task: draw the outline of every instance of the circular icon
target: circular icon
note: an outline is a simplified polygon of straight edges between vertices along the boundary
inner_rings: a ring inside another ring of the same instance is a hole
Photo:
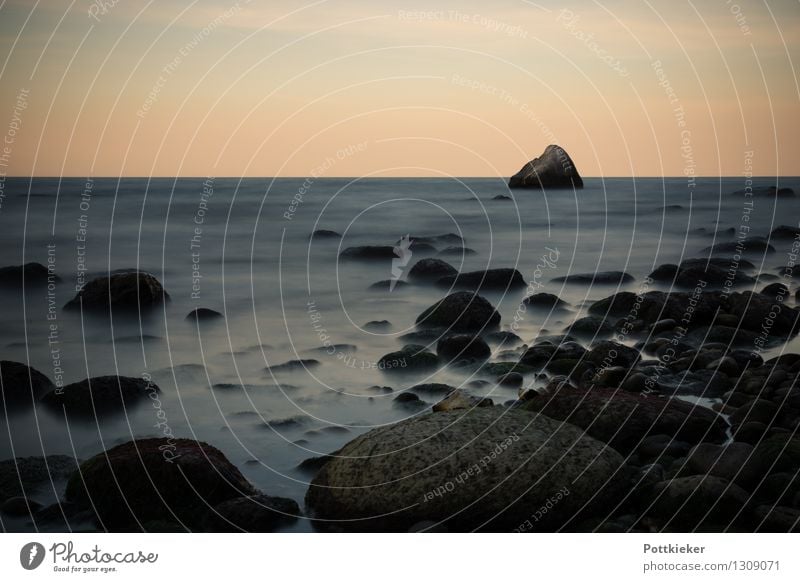
[[[27,570],[33,570],[40,566],[45,557],[45,549],[42,544],[35,542],[31,542],[24,545],[20,552],[20,562],[23,568]]]

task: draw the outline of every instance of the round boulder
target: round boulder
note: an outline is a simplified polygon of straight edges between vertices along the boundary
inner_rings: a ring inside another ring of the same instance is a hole
[[[313,511],[321,528],[364,531],[408,531],[421,522],[431,522],[450,531],[510,531],[528,526],[541,531],[551,531],[596,515],[605,516],[609,507],[624,490],[623,457],[572,426],[521,411],[491,407],[426,415],[374,430],[345,445],[336,458],[327,463],[312,482],[305,501]],[[544,506],[553,507],[534,523],[532,517]]]
[[[448,263],[440,259],[430,258],[426,258],[415,263],[408,273],[408,280],[417,283],[434,283],[442,277],[456,276],[459,272]]]
[[[144,379],[120,376],[101,376],[87,379],[49,392],[42,397],[41,402],[50,409],[58,411],[63,410],[69,414],[90,417],[96,414],[112,413],[119,413],[149,396],[157,395],[161,391],[157,385]]]
[[[442,337],[437,344],[437,353],[439,357],[449,363],[463,361],[486,361],[491,355],[491,349],[485,341],[479,336],[468,334],[455,334]]]
[[[4,360],[0,362],[0,409],[8,412],[30,408],[39,397],[55,387],[48,377],[34,369],[21,363]]]
[[[160,305],[169,300],[169,296],[160,283],[154,276],[143,272],[127,272],[114,274],[109,277],[96,278],[86,284],[78,294],[63,307],[68,310],[78,310],[82,306],[84,310],[101,311],[106,311],[114,309],[127,310],[146,309]]]
[[[417,326],[424,328],[448,328],[454,331],[478,332],[483,331],[494,331],[499,325],[502,318],[489,301],[474,293],[465,291],[451,294],[428,308],[419,315],[416,321]]]

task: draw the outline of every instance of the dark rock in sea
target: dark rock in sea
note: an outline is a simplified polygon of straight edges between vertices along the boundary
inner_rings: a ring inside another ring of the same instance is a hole
[[[751,195],[772,198],[790,198],[795,196],[793,189],[787,187],[779,188],[776,186],[770,186],[768,187],[754,187],[750,190],[738,190],[731,193],[734,195],[749,196]]]
[[[222,313],[208,308],[197,308],[189,313],[186,317],[187,320],[202,321],[209,321],[219,319],[224,317]]]
[[[492,200],[501,201],[508,201],[513,200],[512,197],[505,195],[497,195],[492,198]]]
[[[426,383],[422,384],[418,384],[410,388],[409,391],[427,396],[444,396],[456,390],[456,388],[450,385],[441,383]]]
[[[776,252],[775,248],[764,239],[759,237],[752,237],[739,241],[735,241],[719,243],[701,250],[700,253],[704,255],[711,254],[727,254],[731,253],[760,255],[773,253]]]
[[[556,345],[545,343],[538,343],[526,350],[520,359],[520,363],[536,368],[541,368],[551,361],[562,360],[581,360],[586,353],[586,349],[577,342],[567,341]]]
[[[464,361],[486,361],[491,355],[491,349],[485,341],[479,336],[468,334],[453,334],[442,337],[437,344],[437,355],[446,363],[452,363]]]
[[[677,204],[670,204],[672,205],[667,205],[659,207],[657,210],[661,212],[674,211],[685,210],[684,206]]]
[[[788,287],[781,283],[776,282],[768,285],[759,292],[774,301],[783,302],[790,297],[790,293]]]
[[[358,246],[356,247],[349,247],[345,249],[339,254],[339,258],[343,260],[354,260],[381,261],[392,260],[399,257],[395,253],[395,247],[391,246]]]
[[[149,309],[160,305],[169,300],[169,295],[155,277],[146,272],[124,272],[94,279],[87,283],[77,295],[64,306],[64,310],[76,310],[81,309],[89,311],[98,311],[121,310],[134,312],[138,309]]]
[[[641,439],[651,434],[664,434],[689,443],[710,442],[723,442],[726,438],[727,423],[724,418],[711,410],[672,398],[663,398],[652,395],[643,395],[612,389],[595,388],[591,389],[563,389],[554,394],[537,396],[525,402],[521,408],[541,413],[553,419],[569,422],[586,430],[589,435],[610,445],[620,452],[628,453],[635,449]]]
[[[582,337],[600,337],[610,335],[614,332],[614,326],[602,317],[591,315],[577,320],[564,330],[571,334]]]
[[[338,451],[331,454],[314,457],[311,457],[302,461],[296,468],[299,471],[308,476],[314,477],[329,461],[333,459],[338,452]]]
[[[475,255],[478,253],[475,250],[467,247],[459,246],[451,246],[444,249],[437,254],[437,256],[442,257],[461,257]]]
[[[3,360],[0,364],[0,411],[10,413],[31,408],[40,397],[55,387],[49,378],[35,369],[18,362]]]
[[[746,268],[740,261],[738,264],[726,259],[712,258],[709,259],[687,259],[679,265],[667,264],[660,266],[649,275],[653,280],[672,284],[682,288],[692,288],[704,283],[711,286],[748,284],[755,280],[740,269]]]
[[[587,361],[592,363],[599,367],[606,366],[622,366],[626,368],[631,368],[637,364],[641,358],[639,351],[634,348],[608,340],[595,343],[585,358]]]
[[[202,520],[207,510],[229,500],[259,493],[226,458],[219,450],[206,443],[185,439],[155,438],[131,441],[103,452],[81,464],[79,471],[73,474],[66,487],[65,498],[81,507],[94,510],[101,525],[112,531],[135,531],[141,522],[163,520],[177,520],[188,527],[202,527]]]
[[[0,504],[0,513],[13,517],[29,517],[43,506],[41,504],[31,499],[20,496],[10,498]]]
[[[393,400],[396,405],[414,410],[420,409],[426,406],[425,402],[420,399],[419,396],[411,392],[402,392],[396,396]]]
[[[498,376],[495,381],[498,385],[505,386],[511,388],[521,388],[524,382],[524,379],[523,375],[517,372],[511,372]]]
[[[735,442],[724,445],[719,445],[708,443],[702,443],[695,446],[688,454],[686,464],[686,470],[691,474],[706,474],[732,481],[748,490],[761,478],[761,474],[752,457],[754,449],[752,445],[740,442]]]
[[[675,439],[669,435],[659,434],[645,437],[636,448],[636,452],[642,457],[646,459],[652,459],[664,456],[676,458],[684,456],[688,453],[691,447],[686,443]]]
[[[501,317],[489,301],[472,292],[461,291],[449,295],[425,310],[416,320],[416,325],[422,328],[444,328],[456,332],[484,332],[493,331],[500,325]]]
[[[374,320],[366,323],[363,327],[364,330],[376,332],[385,331],[391,329],[392,325],[388,320]]]
[[[206,512],[202,528],[205,532],[224,533],[244,532],[261,533],[273,532],[294,523],[301,514],[300,508],[296,502],[289,499],[259,494],[250,496],[240,497],[224,501]]]
[[[459,272],[448,263],[440,259],[430,258],[426,258],[415,263],[408,273],[408,280],[417,283],[433,283],[443,277],[456,276]]]
[[[793,240],[800,236],[800,227],[784,225],[780,225],[774,229],[770,234],[770,239],[776,239]]]
[[[486,334],[483,337],[486,342],[491,345],[495,345],[511,347],[522,343],[522,339],[519,336],[512,332],[506,331],[499,331]]]
[[[50,486],[52,482],[64,479],[74,472],[78,464],[74,458],[64,455],[51,455],[43,457],[20,457],[0,461],[0,503],[15,497],[27,497],[38,488],[43,485]]]
[[[541,156],[529,162],[516,174],[509,181],[509,188],[534,188],[538,189],[557,188],[573,188],[578,189],[583,188],[583,181],[568,153],[558,145],[548,145]]]
[[[695,475],[673,479],[656,484],[652,490],[652,501],[644,500],[644,507],[651,506],[647,514],[661,520],[666,531],[691,532],[697,529],[719,531],[735,524],[749,500],[749,495],[740,487],[724,479],[710,475]]]
[[[556,295],[548,293],[537,293],[532,295],[528,296],[523,299],[522,303],[532,308],[552,310],[553,309],[565,309],[569,304],[561,299]]]
[[[728,296],[728,312],[739,318],[741,327],[757,333],[762,332],[764,327],[768,327],[768,333],[772,336],[778,336],[784,338],[797,333],[800,322],[800,311],[775,302],[770,298],[760,294],[748,291],[740,293],[733,293]]]
[[[710,323],[718,311],[722,308],[724,298],[721,292],[702,293],[699,297],[695,298],[692,293],[684,292],[665,293],[660,291],[651,291],[640,296],[631,292],[620,292],[592,304],[589,309],[590,314],[601,316],[625,317],[635,312],[638,318],[651,323],[665,319],[672,319],[679,322],[686,317],[687,308],[692,301],[692,313],[691,324],[697,326]]]
[[[447,234],[424,236],[410,236],[409,239],[413,244],[425,244],[434,246],[437,245],[446,245],[450,246],[457,245],[464,245],[464,240],[460,235],[453,233],[447,233]]]
[[[378,369],[385,372],[422,372],[434,370],[440,366],[438,357],[434,354],[428,351],[424,346],[414,344],[410,344],[405,346],[400,350],[382,356],[377,363]]]
[[[337,239],[341,238],[341,234],[332,230],[318,229],[313,232],[310,236],[310,238],[315,239]]]
[[[389,291],[402,289],[407,287],[410,285],[406,282],[401,280],[393,279],[385,280],[379,281],[370,285],[369,289],[375,291]]]
[[[491,407],[495,405],[491,399],[472,396],[461,390],[458,389],[453,391],[432,407],[432,411],[436,413],[441,412],[447,412],[457,410],[467,410],[479,407]]]
[[[313,481],[306,496],[306,503],[314,512],[318,528],[332,527],[362,531],[406,531],[423,521],[441,522],[448,531],[511,531],[521,526],[522,517],[533,515],[546,503],[558,503],[558,511],[547,512],[530,527],[540,531],[551,531],[596,515],[603,517],[624,492],[626,482],[622,456],[569,425],[520,411],[497,407],[480,407],[467,411],[462,410],[425,415],[373,430],[345,445],[339,456],[326,465]]]
[[[442,277],[436,281],[436,286],[444,288],[462,289],[471,291],[492,290],[512,290],[521,288],[527,286],[520,272],[515,269],[505,268],[493,269],[463,273],[456,275]]]
[[[264,368],[267,373],[272,373],[291,372],[305,370],[319,366],[321,363],[315,359],[301,359],[297,360],[293,360],[273,366],[268,366]]]
[[[575,284],[598,285],[619,285],[632,282],[636,279],[628,273],[618,271],[600,271],[602,272],[591,273],[573,274],[557,277],[551,280],[554,282],[561,282]]]
[[[161,391],[157,385],[142,378],[118,376],[101,376],[87,379],[50,391],[41,398],[41,403],[54,412],[65,412],[70,415],[91,418],[103,414],[121,414],[128,408],[137,404],[149,397],[159,394]]]
[[[0,288],[11,288],[36,287],[48,284],[48,271],[47,267],[39,263],[31,262],[23,265],[9,266],[0,268]],[[52,282],[60,282],[61,278],[53,274]]]

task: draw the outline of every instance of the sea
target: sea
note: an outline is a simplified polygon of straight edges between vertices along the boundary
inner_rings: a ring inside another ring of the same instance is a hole
[[[559,334],[594,301],[620,290],[639,291],[647,275],[659,265],[709,255],[706,247],[742,236],[767,236],[777,225],[799,226],[800,197],[746,196],[734,193],[750,186],[791,188],[800,195],[800,178],[585,178],[582,190],[510,190],[500,178],[350,178],[322,179],[300,178],[6,178],[0,191],[0,267],[36,261],[50,267],[60,281],[22,291],[0,288],[0,359],[26,363],[62,385],[105,374],[149,378],[161,388],[160,396],[101,419],[70,419],[40,407],[0,419],[0,458],[64,454],[85,459],[128,440],[169,435],[204,441],[222,450],[252,483],[268,494],[302,501],[311,477],[297,466],[304,460],[334,452],[361,433],[429,411],[429,407],[408,409],[393,402],[398,393],[418,383],[447,383],[501,403],[517,398],[517,389],[478,383],[468,371],[450,368],[419,374],[380,369],[379,358],[405,345],[418,315],[449,292],[434,286],[403,285],[411,267],[421,258],[435,257],[448,243],[389,261],[342,261],[338,254],[348,246],[396,245],[404,239],[454,233],[475,253],[456,252],[443,258],[460,271],[507,267],[519,269],[529,287],[507,292],[483,292],[502,315],[501,330],[513,329],[527,344],[539,335]],[[171,301],[146,313],[105,315],[62,309],[83,282],[125,269],[147,271],[161,281]],[[622,285],[576,285],[552,281],[559,276],[610,270],[628,272],[636,279]],[[555,293],[572,306],[569,311],[538,314],[519,310],[520,300],[529,292]],[[758,273],[775,274],[792,259],[791,241],[773,241],[776,252],[748,257]],[[50,503],[63,493],[63,483],[52,483],[32,495],[40,503]],[[197,307],[217,310],[224,317],[199,323],[186,315]],[[292,360],[318,360],[283,371],[266,369]],[[337,231],[342,237],[309,237],[315,230]],[[300,519],[288,530],[310,531],[309,520]],[[26,529],[25,521],[5,520],[5,528]],[[370,285],[387,280],[393,283],[377,290]],[[797,341],[778,350],[798,351]]]

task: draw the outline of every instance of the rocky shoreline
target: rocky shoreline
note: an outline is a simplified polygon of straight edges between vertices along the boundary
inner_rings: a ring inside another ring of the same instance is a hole
[[[561,279],[562,285],[608,285],[609,293],[558,333],[523,342],[481,291],[519,292],[526,285],[523,274],[513,268],[461,273],[441,258],[422,258],[411,267],[407,284],[447,289],[447,294],[417,315],[413,339],[377,362],[386,376],[446,367],[464,373],[464,385],[429,384],[415,386],[395,396],[395,404],[415,412],[409,419],[362,434],[331,455],[305,461],[303,470],[312,477],[303,505],[258,491],[219,450],[206,443],[173,437],[129,441],[81,462],[62,456],[18,458],[0,462],[0,513],[25,518],[36,528],[120,531],[275,531],[307,518],[321,531],[798,531],[800,524],[800,355],[787,353],[764,359],[767,352],[795,338],[800,330],[795,264],[784,266],[778,274],[756,273],[739,248],[711,248],[705,258],[663,265],[641,278],[622,272],[573,274]],[[58,388],[43,374],[19,362],[1,361],[3,410],[10,414],[41,405],[78,421],[116,412],[158,396],[160,388],[148,380],[118,376],[95,377]],[[170,297],[151,274],[124,272],[92,281],[65,307],[97,314],[114,310],[162,308]],[[572,314],[572,307],[556,295],[525,292],[519,309]],[[469,394],[477,376],[483,384],[518,388],[518,398],[501,402]],[[372,261],[389,259],[393,247],[371,246],[343,250],[342,259]],[[29,493],[56,480],[66,481],[61,501],[42,508]],[[422,254],[437,252],[435,244],[465,245],[458,235],[412,238]],[[288,369],[303,369],[320,363],[310,359],[280,364]],[[796,246],[800,230],[785,226],[781,232]],[[766,239],[754,241],[756,252],[768,252]],[[615,291],[622,285],[638,284],[638,291]],[[201,311],[188,314],[197,323],[208,314]],[[27,264],[12,273],[37,271]]]

